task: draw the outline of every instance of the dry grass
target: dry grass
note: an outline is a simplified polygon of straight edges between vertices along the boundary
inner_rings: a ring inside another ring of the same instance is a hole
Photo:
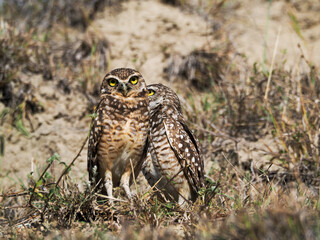
[[[74,0],[66,1],[56,1],[52,0],[46,1],[42,0],[38,1],[33,0],[27,1],[22,4],[18,1],[13,0],[9,0],[3,2],[0,10],[5,19],[11,23],[14,22],[21,29],[36,29],[42,31],[50,31],[55,25],[60,24],[77,28],[84,30],[89,26],[90,22],[94,19],[98,12],[102,12],[105,7],[115,7],[120,8],[122,1],[108,0],[103,0],[87,1],[83,0],[79,1]],[[19,21],[11,16],[19,16]]]

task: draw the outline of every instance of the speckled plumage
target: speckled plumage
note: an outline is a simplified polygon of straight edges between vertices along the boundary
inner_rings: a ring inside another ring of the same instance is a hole
[[[155,185],[158,182],[156,187],[162,190],[166,197],[176,200],[180,205],[184,205],[186,200],[196,200],[198,194],[197,193],[203,185],[203,162],[199,148],[199,143],[184,121],[182,113],[179,99],[173,90],[161,84],[154,84],[147,87],[149,91],[154,91],[153,95],[149,96],[150,116],[150,142],[147,159],[143,164],[142,169],[143,173],[151,186]]]
[[[134,176],[137,177],[141,169],[142,163],[146,156],[148,146],[149,116],[148,93],[144,79],[140,73],[132,69],[124,68],[120,68],[112,71],[106,75],[101,85],[100,92],[100,101],[95,112],[96,116],[93,122],[90,134],[88,148],[88,163],[89,179],[92,185],[102,187],[102,193],[112,197],[112,188],[120,185],[125,191],[128,197],[131,197],[130,187],[132,180],[132,169],[130,159],[134,169]],[[137,80],[136,84],[131,83]]]

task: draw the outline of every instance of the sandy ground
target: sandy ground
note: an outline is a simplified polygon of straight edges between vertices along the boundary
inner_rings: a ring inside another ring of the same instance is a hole
[[[275,47],[277,36],[279,33],[279,42],[275,60],[278,64],[283,63],[287,70],[297,67],[300,62],[300,58],[303,53],[304,57],[317,66],[319,66],[320,56],[319,50],[320,48],[320,17],[317,13],[320,9],[320,4],[316,1],[310,6],[306,3],[299,4],[301,11],[294,9],[292,4],[282,1],[272,1],[270,8],[268,18],[268,9],[269,5],[268,1],[252,0],[254,1],[242,1],[241,5],[230,19],[229,28],[230,38],[238,52],[246,55],[249,64],[251,65],[255,62],[262,62],[263,60],[265,45],[266,47],[266,59],[269,65],[270,65]],[[298,21],[298,26],[301,36],[294,29],[294,24],[289,15],[293,14]],[[299,1],[290,1],[294,3]]]
[[[202,48],[210,39],[212,33],[206,20],[202,17],[156,1],[133,1],[123,2],[122,9],[119,13],[107,9],[96,18],[88,30],[105,37],[111,43],[111,55],[110,70],[117,67],[132,67],[140,71],[148,83],[165,82],[163,75],[163,70],[170,54],[180,54],[185,55],[195,49]],[[25,138],[7,123],[1,127],[6,139],[5,153],[0,162],[1,175],[0,184],[0,190],[7,188],[21,179],[25,182],[27,174],[32,170],[36,173],[36,167],[44,165],[46,160],[55,152],[59,153],[62,161],[69,163],[78,152],[86,136],[89,125],[90,119],[86,114],[87,100],[82,94],[75,91],[68,95],[56,88],[56,83],[42,81],[42,77],[37,75],[27,76],[22,76],[25,82],[31,81],[35,88],[37,96],[45,106],[45,112],[31,116],[34,129],[29,138]],[[301,30],[304,40],[299,37],[293,29],[287,11],[292,10],[284,1],[274,2],[271,7],[269,27],[267,27],[268,2],[259,0],[253,1],[242,1],[240,6],[231,13],[226,25],[231,42],[239,53],[245,54],[250,65],[257,61],[262,62],[265,41],[267,38],[267,63],[269,67],[277,34],[280,29],[277,63],[281,63],[286,59],[285,67],[289,69],[297,65],[301,52],[297,46],[298,42],[302,47],[303,51],[307,58],[318,65],[320,56],[317,52],[320,46],[320,30],[318,21],[318,27],[306,27]],[[87,149],[86,146],[70,174],[78,178],[87,178],[86,167],[86,155]],[[54,174],[59,175],[59,167],[56,163]],[[305,17],[305,12],[295,12],[301,18]],[[266,39],[266,28],[269,34]],[[283,58],[284,48],[286,53]]]
[[[123,11],[116,15],[108,10],[105,12],[103,17],[94,22],[92,28],[100,30],[100,34],[104,34],[111,43],[111,60],[110,69],[126,66],[136,68],[142,73],[148,84],[163,81],[163,72],[167,59],[165,53],[186,55],[195,49],[201,48],[206,43],[206,39],[211,35],[207,30],[207,23],[200,17],[195,15],[184,13],[177,8],[154,1],[130,1],[123,5]]]

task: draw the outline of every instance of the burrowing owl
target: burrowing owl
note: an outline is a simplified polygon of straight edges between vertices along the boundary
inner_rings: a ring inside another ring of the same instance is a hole
[[[177,201],[180,205],[184,205],[186,200],[190,200],[194,201],[197,197],[197,193],[203,185],[203,164],[197,140],[184,121],[182,113],[179,99],[173,90],[161,84],[156,84],[147,86],[149,93],[150,119],[150,142],[147,159],[143,164],[142,171],[151,186],[157,183],[156,187],[162,190],[166,196]]]
[[[145,82],[141,74],[133,69],[125,68],[120,68],[112,71],[105,76],[101,85],[100,92],[100,101],[95,112],[96,116],[91,129],[88,148],[88,163],[89,179],[93,186],[98,185],[103,187],[101,192],[111,197],[113,188],[120,185],[124,189],[127,196],[131,198],[130,186],[133,179],[132,167],[134,170],[134,175],[136,178],[141,169],[142,163],[146,156],[148,147],[149,117],[148,93]]]

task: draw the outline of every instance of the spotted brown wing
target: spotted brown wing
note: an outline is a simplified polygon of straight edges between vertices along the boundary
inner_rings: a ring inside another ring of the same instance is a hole
[[[170,145],[174,152],[190,184],[195,192],[198,192],[203,185],[203,163],[197,142],[194,136],[187,126],[182,120],[178,121],[174,119],[170,118],[165,118],[163,121],[166,130],[166,134]]]
[[[102,103],[103,102],[99,102],[99,103],[94,114],[96,115],[92,122],[90,132],[88,144],[87,166],[87,167],[89,174],[89,181],[93,184],[92,180],[94,179],[94,174],[97,174],[97,153],[98,147],[102,134],[102,124],[101,126],[102,111],[100,107],[99,107]],[[96,166],[96,167],[94,171],[94,166]]]

